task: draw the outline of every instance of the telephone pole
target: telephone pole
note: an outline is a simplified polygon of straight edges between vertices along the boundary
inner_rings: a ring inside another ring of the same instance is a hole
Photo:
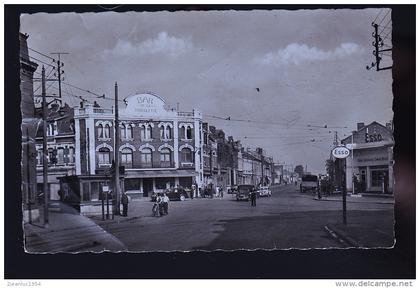
[[[57,73],[59,88],[59,97],[61,100],[61,67],[65,66],[64,65],[61,61],[61,55],[67,55],[70,53],[64,52],[56,52],[52,53],[49,54],[53,54],[58,55],[57,68]]]
[[[48,210],[49,201],[48,180],[48,161],[47,154],[48,156],[47,143],[47,106],[46,99],[45,76],[45,69],[43,65],[42,70],[42,84],[41,82],[42,90],[42,104],[43,136],[43,185],[44,207],[44,227],[47,228],[49,223]]]
[[[372,44],[375,48],[374,52],[373,50],[373,55],[375,56],[375,60],[376,62],[371,64],[370,66],[366,66],[366,69],[369,70],[374,67],[376,66],[376,71],[378,71],[392,69],[392,66],[384,67],[380,67],[380,63],[382,59],[381,54],[384,52],[392,52],[392,48],[379,50],[384,46],[383,40],[380,36],[378,32],[378,29],[379,25],[375,23],[372,23],[373,28],[374,26],[374,31],[372,35],[373,36],[375,40]]]
[[[114,158],[115,168],[114,166],[115,174],[114,173],[115,178],[114,179],[115,185],[114,189],[115,193],[115,201],[116,205],[114,208],[116,216],[120,214],[120,209],[119,188],[120,190],[119,181],[119,151],[120,141],[119,136],[120,138],[119,127],[119,121],[118,100],[118,85],[116,81],[115,86],[115,119],[115,127],[114,132],[115,130],[114,139],[115,137]]]

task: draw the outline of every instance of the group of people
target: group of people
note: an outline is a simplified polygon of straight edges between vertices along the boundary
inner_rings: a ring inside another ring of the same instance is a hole
[[[223,186],[219,185],[215,186],[212,185],[214,184],[211,184],[204,186],[202,190],[200,187],[200,196],[203,198],[210,198],[219,197],[223,198],[224,196],[224,191]]]
[[[160,194],[162,193],[158,193],[156,197],[156,199],[152,209],[155,216],[159,216],[168,215],[169,203],[169,197],[165,194],[167,193]]]

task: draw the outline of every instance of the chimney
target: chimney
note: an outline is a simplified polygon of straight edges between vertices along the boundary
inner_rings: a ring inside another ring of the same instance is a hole
[[[363,128],[365,126],[363,122],[359,122],[358,124],[357,122],[357,130],[359,130]]]

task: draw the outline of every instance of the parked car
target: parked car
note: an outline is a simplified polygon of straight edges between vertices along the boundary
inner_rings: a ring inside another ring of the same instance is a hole
[[[243,200],[249,201],[250,192],[254,190],[256,188],[252,185],[238,185],[238,188],[236,194],[236,201]]]
[[[190,197],[189,193],[184,189],[182,188],[173,188],[166,192],[157,192],[159,193],[154,192],[151,196],[151,201],[156,201],[156,198],[158,193],[162,195],[165,193],[171,201],[184,201],[185,199]]]
[[[258,193],[260,197],[269,197],[273,194],[272,193],[269,187],[267,186],[261,186],[263,187],[259,187],[258,191],[257,189],[257,193]]]

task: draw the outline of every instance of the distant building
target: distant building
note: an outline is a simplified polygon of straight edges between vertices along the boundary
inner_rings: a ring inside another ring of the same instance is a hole
[[[352,179],[356,178],[355,187],[355,191],[374,193],[382,193],[389,194],[393,193],[394,182],[393,171],[393,150],[394,142],[391,122],[384,126],[375,121],[367,125],[360,123],[357,124],[357,131],[353,131],[351,135],[341,141],[345,145],[352,150],[352,154],[346,158],[345,164],[346,178],[346,187],[347,191],[353,191],[353,183]]]
[[[282,184],[283,180],[283,165],[279,164],[274,164],[273,167],[273,184]]]
[[[75,138],[74,115],[74,110],[66,104],[61,107],[58,103],[54,103],[48,107],[47,124],[47,135],[43,135],[42,126],[38,129],[36,137],[37,165],[37,174],[38,192],[41,193],[43,188],[43,138],[47,137],[47,146],[48,152],[47,156],[48,164],[48,186],[50,198],[52,200],[59,200],[60,198],[59,192],[60,188],[59,177],[75,174]],[[40,118],[42,112],[40,110]]]
[[[39,216],[36,206],[36,165],[35,132],[38,121],[35,117],[34,97],[33,86],[33,75],[37,68],[37,64],[31,61],[28,54],[28,50],[27,41],[28,35],[20,33],[19,35],[20,45],[20,86],[22,122],[21,128],[22,132],[22,148],[21,171],[21,175],[22,183],[21,187],[23,210],[23,217],[24,221],[29,221],[29,214],[32,219],[33,220]],[[32,213],[28,213],[30,209]]]
[[[77,180],[80,186],[80,201],[87,204],[97,202],[103,186],[108,186],[112,173],[111,168],[114,158],[115,149],[119,150],[120,165],[124,167],[124,172],[121,176],[121,188],[126,191],[132,198],[147,197],[153,192],[164,191],[172,187],[181,186],[189,189],[194,184],[201,188],[204,180],[202,143],[203,139],[202,116],[199,111],[181,112],[166,109],[165,101],[160,97],[151,93],[143,93],[130,96],[125,99],[126,106],[119,109],[120,131],[120,147],[114,147],[114,110],[94,106],[90,104],[75,108],[75,160]],[[67,192],[68,186],[64,185],[63,189]]]

